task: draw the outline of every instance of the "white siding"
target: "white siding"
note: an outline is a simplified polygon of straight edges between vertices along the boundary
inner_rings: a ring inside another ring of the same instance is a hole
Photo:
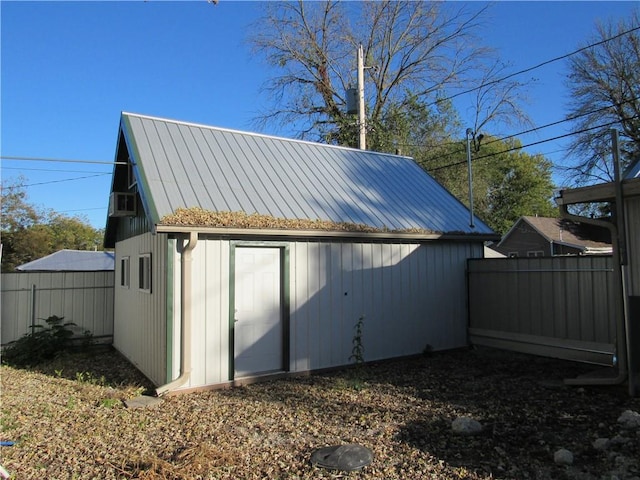
[[[416,244],[358,243],[334,243],[304,241],[289,243],[290,278],[288,288],[290,299],[290,370],[296,372],[350,364],[355,323],[364,314],[363,340],[365,361],[370,361],[421,353],[428,344],[435,350],[461,347],[467,345],[467,299],[465,273],[466,258],[482,258],[482,245],[452,242]],[[229,276],[231,247],[229,241],[201,239],[193,252],[192,361],[191,380],[182,388],[191,388],[229,381],[229,309],[230,287]],[[179,372],[179,348],[174,353],[174,379]],[[175,265],[175,291],[179,291],[179,265]],[[177,303],[174,312],[176,332],[178,336],[179,310]]]
[[[395,244],[323,243],[301,242],[291,244],[291,371],[302,371],[348,364],[357,320],[364,315],[363,340],[365,361],[369,361],[421,353],[428,344],[436,350],[466,346],[466,330],[467,324],[465,270],[467,257],[481,255],[481,248],[459,243],[407,244]]]
[[[151,380],[158,385],[166,382],[166,350],[167,334],[166,316],[169,294],[166,283],[168,269],[167,254],[167,236],[162,234],[152,235],[148,233],[116,243],[116,251],[114,337],[114,346]],[[151,293],[139,290],[139,256],[151,253]],[[122,257],[130,257],[130,280],[128,288],[120,286]]]

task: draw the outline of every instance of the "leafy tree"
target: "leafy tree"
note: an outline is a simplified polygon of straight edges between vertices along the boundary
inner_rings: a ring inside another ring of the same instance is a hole
[[[501,140],[486,136],[481,143],[476,143],[472,151],[473,189],[474,212],[499,234],[505,234],[519,217],[526,215],[557,216],[557,210],[552,201],[554,186],[552,181],[551,162],[541,155],[531,155],[521,150],[521,143],[515,139]],[[425,150],[417,159],[422,166],[464,203],[468,205],[468,175],[466,145],[466,139],[458,142],[452,142],[434,150]]]
[[[572,120],[573,139],[569,151],[580,160],[570,167],[571,177],[579,184],[610,181],[613,177],[610,128],[619,129],[622,161],[626,164],[640,155],[640,29],[640,22],[638,10],[632,16],[617,23],[601,24],[597,26],[595,36],[590,41],[594,46],[585,49],[571,58],[569,65],[568,85],[571,96],[568,119]]]
[[[256,51],[281,72],[264,86],[273,100],[273,107],[259,119],[260,123],[277,122],[300,131],[299,136],[336,144],[357,146],[357,115],[346,113],[345,91],[356,84],[356,51],[359,44],[363,45],[365,55],[367,138],[368,149],[380,151],[393,151],[396,145],[407,139],[417,127],[415,119],[429,117],[433,125],[445,123],[452,110],[450,102],[441,102],[444,92],[471,84],[485,86],[478,90],[478,115],[474,125],[482,126],[493,120],[521,117],[522,113],[517,107],[519,85],[507,81],[491,83],[491,79],[501,71],[490,58],[490,53],[475,36],[486,7],[470,10],[467,5],[457,6],[436,2],[386,1],[371,2],[266,2],[266,15],[257,23],[251,41]],[[488,102],[500,102],[492,108],[485,108]]]
[[[88,225],[83,218],[75,216],[71,217],[49,210],[41,209],[29,203],[27,197],[24,186],[24,177],[12,182],[3,183],[1,199],[2,272],[13,272],[17,266],[42,257],[62,249],[71,249],[84,250],[93,249],[102,245],[103,232]]]

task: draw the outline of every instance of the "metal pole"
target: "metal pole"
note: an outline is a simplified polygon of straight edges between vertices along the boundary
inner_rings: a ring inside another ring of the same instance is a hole
[[[31,297],[32,303],[31,308],[32,306],[31,315],[31,332],[32,336],[35,332],[36,320],[36,286],[34,283],[31,288]]]
[[[364,62],[363,47],[360,43],[358,50],[357,58],[358,70],[358,93],[359,103],[358,112],[359,118],[358,122],[359,130],[359,149],[366,150],[366,125],[365,108],[364,85]]]
[[[622,187],[619,139],[619,132],[615,129],[611,129],[612,148],[614,175],[615,197],[615,220],[618,234],[616,239],[612,239],[612,241],[617,241],[618,247],[617,252],[619,257],[614,259],[619,265],[619,269],[622,300],[622,312],[626,353],[626,362],[628,370],[628,387],[630,396],[635,396],[640,389],[636,378],[637,366],[640,363],[636,357],[636,345],[634,344],[632,336],[635,336],[630,324],[631,321],[629,309],[628,286],[628,275],[627,270],[628,260],[626,244],[627,239],[626,232],[625,208]]]
[[[475,228],[474,221],[474,214],[472,182],[471,147],[471,139],[473,135],[473,130],[469,128],[466,130],[467,144],[467,153],[468,175],[469,204],[470,216],[469,225],[471,228]]]

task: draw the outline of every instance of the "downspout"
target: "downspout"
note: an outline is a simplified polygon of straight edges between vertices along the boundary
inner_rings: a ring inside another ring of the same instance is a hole
[[[183,249],[181,257],[181,338],[180,357],[181,371],[180,376],[169,383],[159,387],[156,390],[156,395],[161,396],[181,386],[188,381],[191,371],[191,279],[192,253],[198,241],[198,233],[194,231],[189,233],[189,242]]]
[[[616,307],[622,303],[614,302],[615,315],[617,320],[616,329],[616,346],[618,373],[615,377],[607,377],[603,378],[591,377],[581,377],[569,379],[565,379],[564,383],[568,385],[582,385],[586,386],[595,385],[616,385],[624,383],[627,379],[627,360],[626,329],[626,317],[624,305],[621,309]],[[610,222],[574,215],[568,212],[567,204],[559,203],[560,211],[562,217],[576,222],[589,224],[607,228],[611,233],[613,256],[612,254],[613,262],[614,278],[616,279],[616,290],[621,302],[623,302],[624,288],[622,277],[622,272],[620,262],[618,238],[618,230],[614,224]]]

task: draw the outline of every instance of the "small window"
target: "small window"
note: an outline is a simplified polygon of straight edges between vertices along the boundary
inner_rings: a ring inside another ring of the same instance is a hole
[[[544,252],[541,250],[537,250],[539,251],[528,251],[527,254],[528,257],[540,257],[544,256]]]
[[[130,284],[130,259],[127,255],[127,257],[122,257],[120,261],[120,286],[124,288],[129,288]]]
[[[144,254],[139,257],[139,266],[138,270],[139,276],[139,289],[146,292],[151,293],[151,254]]]

